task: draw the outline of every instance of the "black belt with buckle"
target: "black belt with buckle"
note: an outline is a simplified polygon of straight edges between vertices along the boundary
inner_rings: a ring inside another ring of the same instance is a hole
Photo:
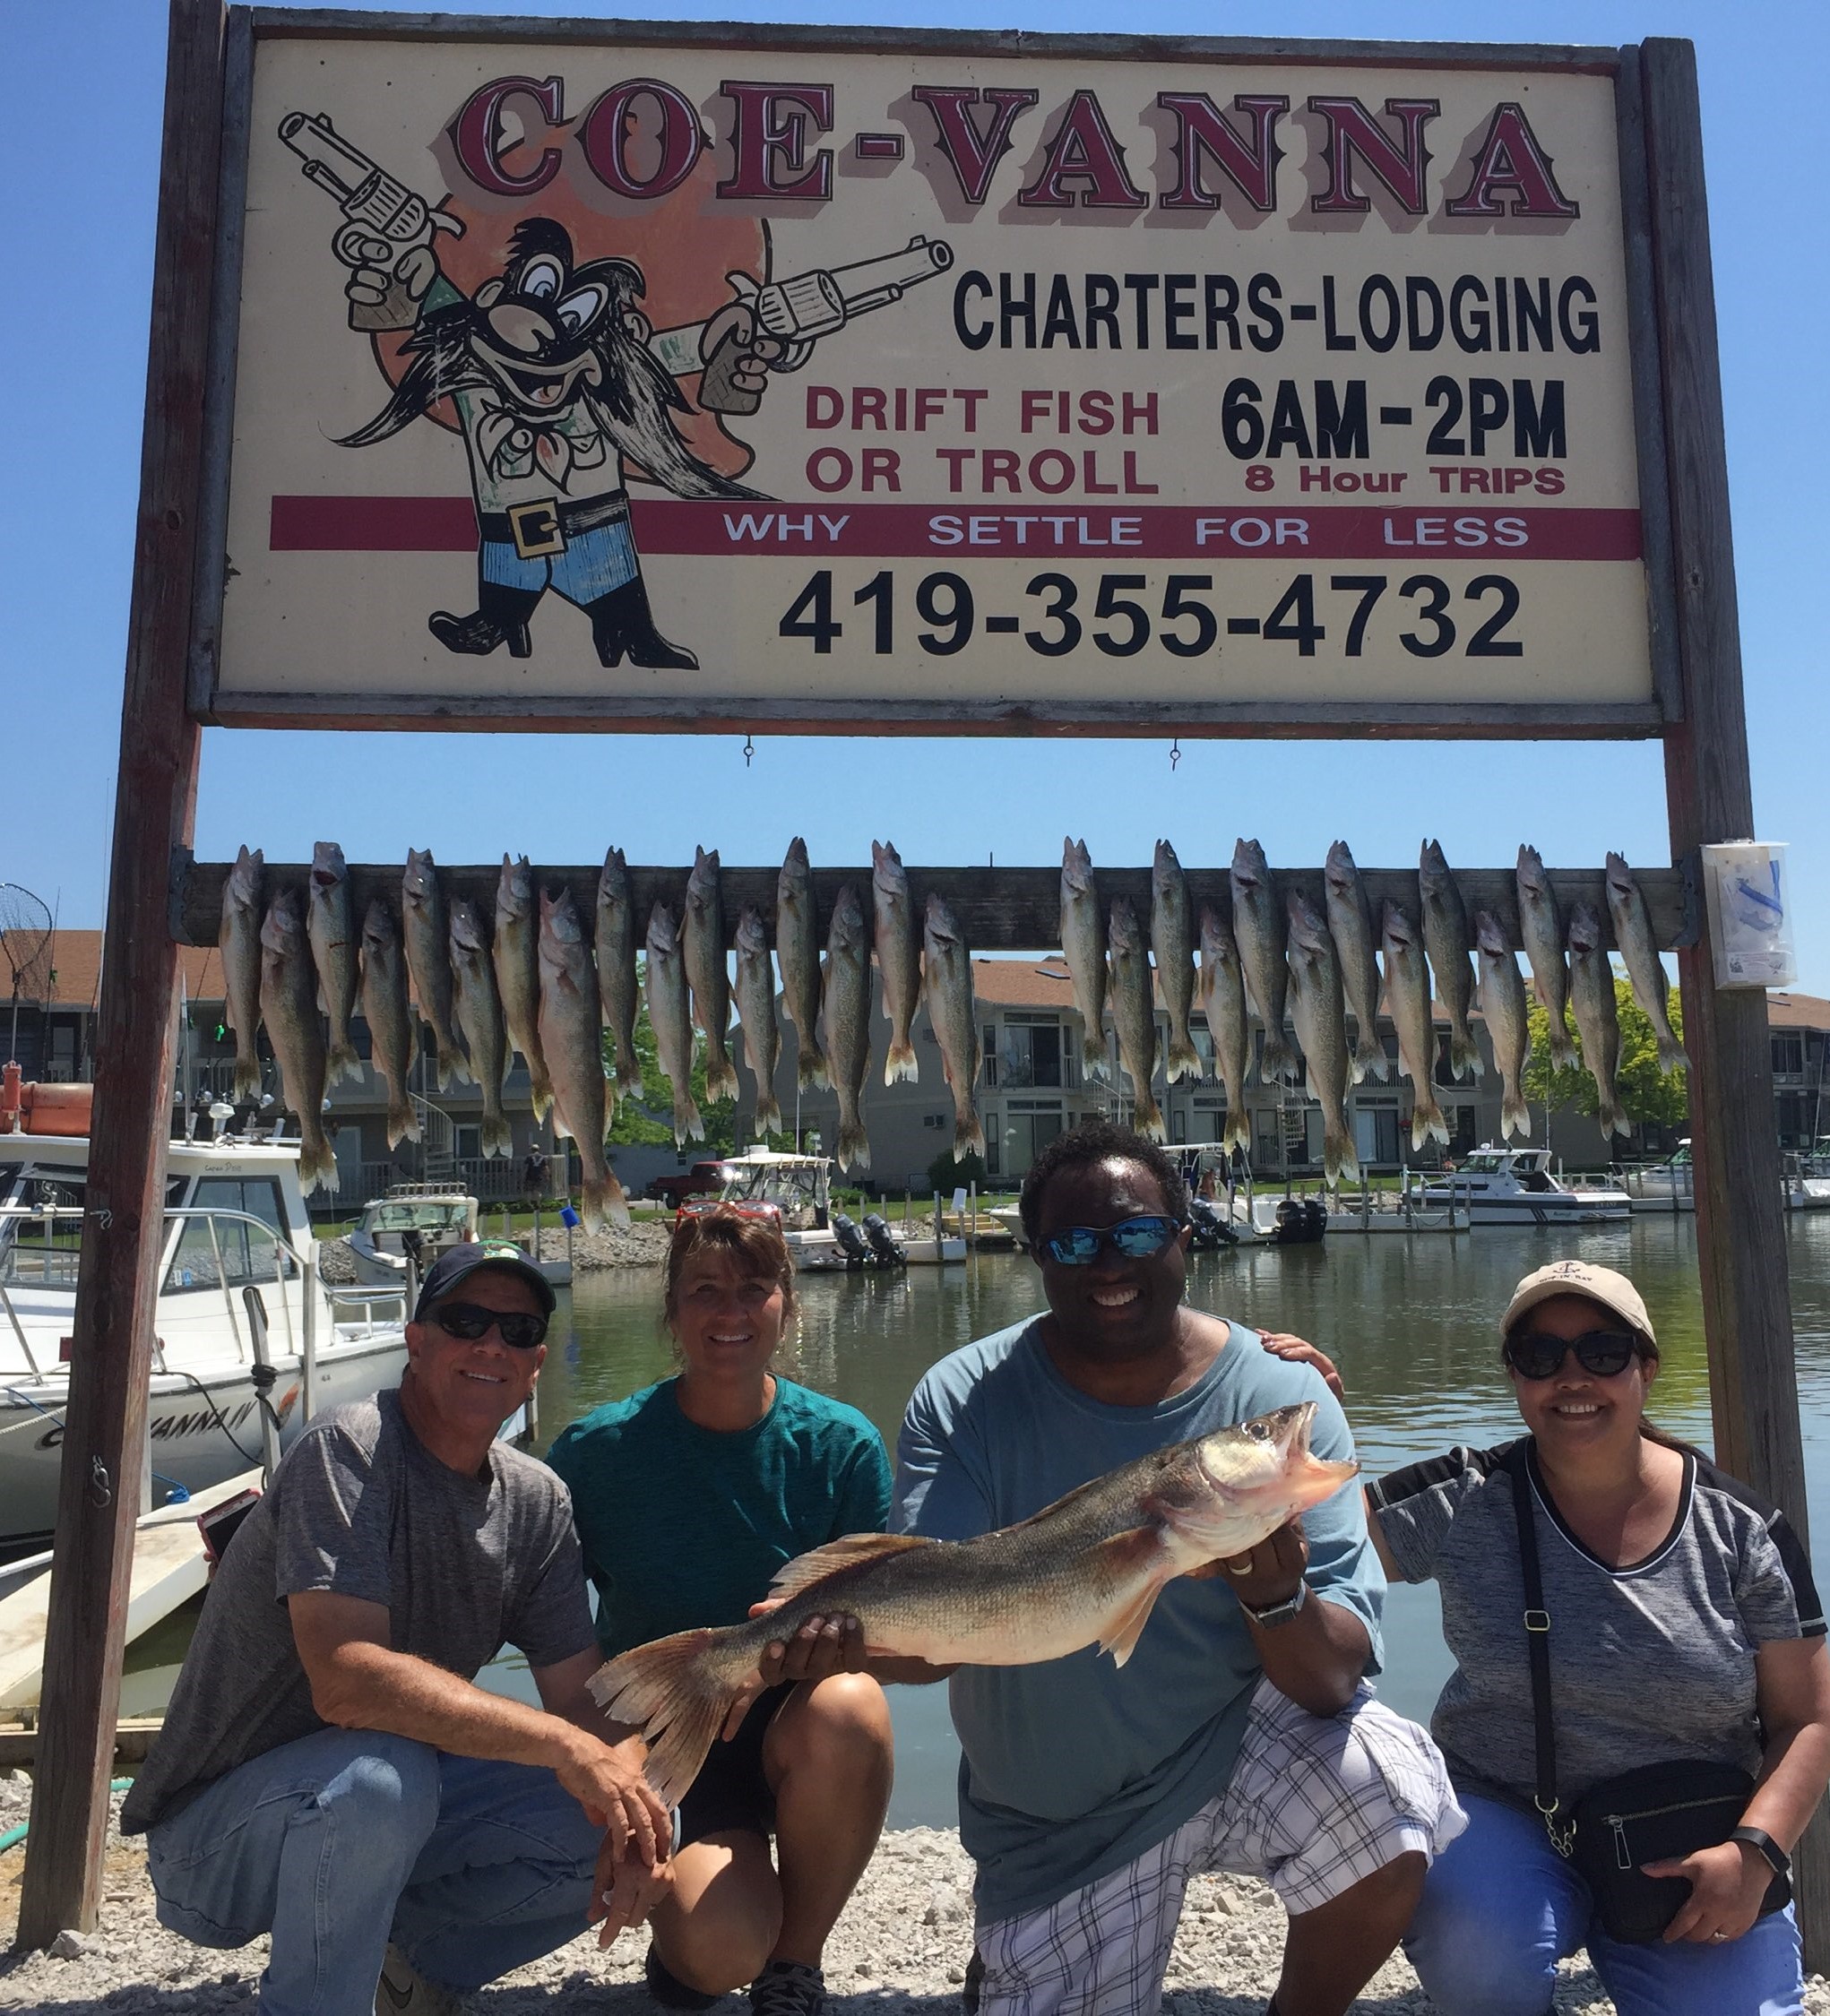
[[[529,560],[556,556],[565,552],[570,538],[627,518],[629,511],[627,493],[621,490],[575,503],[553,499],[527,500],[501,512],[479,513],[479,533],[484,540],[513,544],[519,558]]]

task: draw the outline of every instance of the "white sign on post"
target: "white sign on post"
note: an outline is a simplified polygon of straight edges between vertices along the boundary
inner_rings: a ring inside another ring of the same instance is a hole
[[[653,46],[454,30],[453,40],[328,32],[257,29],[249,94],[220,636],[208,641],[211,719],[506,717],[697,725],[800,719],[845,726],[1289,720],[1558,719],[1654,730],[1615,78],[1601,65],[1200,56],[1175,44],[923,47],[914,36],[833,49],[805,30],[747,35],[741,51],[657,28]]]

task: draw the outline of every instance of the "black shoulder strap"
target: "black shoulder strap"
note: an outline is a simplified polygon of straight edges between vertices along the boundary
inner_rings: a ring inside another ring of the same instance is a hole
[[[1525,1601],[1523,1621],[1526,1634],[1533,1709],[1536,1762],[1536,1804],[1553,1845],[1566,1857],[1573,1845],[1573,1827],[1559,1827],[1549,1639],[1550,1621],[1544,1601],[1535,1521],[1534,1495],[1529,1464],[1530,1437],[1520,1437],[1508,1451],[1505,1461],[1512,1479],[1521,1571]]]

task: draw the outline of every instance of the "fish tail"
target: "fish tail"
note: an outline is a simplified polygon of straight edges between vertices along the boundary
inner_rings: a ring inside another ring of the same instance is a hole
[[[236,1062],[234,1080],[234,1094],[237,1101],[258,1101],[261,1090],[261,1064],[251,1041],[246,1055],[238,1055]]]
[[[1420,1090],[1414,1095],[1411,1124],[1412,1150],[1420,1150],[1428,1141],[1435,1139],[1444,1146],[1448,1146],[1450,1136],[1445,1118],[1434,1098]]]
[[[1465,1073],[1477,1081],[1483,1076],[1484,1069],[1477,1044],[1466,1026],[1450,1035],[1449,1058],[1453,1075],[1459,1081]]]
[[[1221,1144],[1229,1152],[1236,1149],[1243,1152],[1249,1152],[1250,1138],[1248,1120],[1242,1107],[1230,1109]]]
[[[471,1081],[468,1065],[448,1035],[435,1032],[436,1050],[436,1071],[440,1091],[449,1090],[454,1083],[467,1083]]]
[[[632,1045],[626,1047],[619,1044],[615,1078],[615,1083],[619,1096],[632,1098],[639,1096],[643,1089],[639,1060],[634,1055]]]
[[[1657,1042],[1658,1059],[1661,1069],[1669,1075],[1688,1064],[1688,1055],[1681,1041],[1673,1034],[1667,1032],[1659,1036]]]
[[[1508,1087],[1503,1097],[1501,1113],[1502,1140],[1515,1133],[1528,1139],[1531,1132],[1531,1118],[1526,1102],[1516,1088]]]
[[[753,1124],[758,1135],[780,1134],[784,1129],[784,1119],[780,1104],[772,1093],[759,1092],[755,1106]]]
[[[974,1104],[969,1099],[963,1108],[957,1111],[953,1150],[955,1162],[962,1160],[968,1155],[977,1155],[982,1162],[987,1158],[987,1143],[982,1124]]]
[[[1337,1187],[1342,1182],[1357,1183],[1360,1180],[1360,1170],[1351,1132],[1344,1125],[1325,1129],[1325,1169],[1329,1186]]]
[[[582,1188],[583,1216],[588,1231],[600,1230],[606,1222],[623,1229],[628,1228],[631,1219],[626,1195],[614,1172],[607,1171],[603,1180],[586,1178]]]
[[[549,1073],[543,1060],[531,1058],[528,1060],[530,1077],[530,1093],[532,1108],[537,1122],[544,1121],[554,1104],[554,1095]]]
[[[1162,1115],[1147,1085],[1138,1090],[1135,1097],[1133,1124],[1135,1132],[1147,1141],[1161,1143],[1167,1142],[1168,1135]]]
[[[315,1138],[302,1139],[298,1172],[302,1190],[308,1194],[318,1188],[332,1192],[339,1186],[339,1175],[334,1153],[327,1138],[314,1129]]]
[[[736,1068],[727,1054],[718,1057],[707,1057],[707,1098],[713,1100],[728,1097],[735,1098],[738,1092],[738,1081]]]
[[[868,1171],[870,1167],[870,1152],[868,1134],[860,1116],[841,1123],[835,1156],[841,1167],[849,1173],[855,1169]]]
[[[346,1036],[343,1039],[332,1045],[327,1052],[326,1064],[326,1084],[344,1080],[359,1081],[363,1076],[363,1065],[352,1044]]]
[[[713,1653],[727,1631],[700,1627],[633,1649],[601,1667],[586,1684],[609,1719],[642,1729],[648,1746],[644,1772],[660,1800],[676,1806],[700,1772],[738,1688],[724,1679]]]
[[[1352,1057],[1352,1081],[1357,1085],[1370,1076],[1384,1082],[1388,1074],[1388,1060],[1375,1030],[1368,1029],[1360,1032]]]
[[[1185,1080],[1199,1081],[1204,1075],[1202,1061],[1190,1038],[1185,1034],[1170,1038],[1166,1074],[1168,1081],[1172,1083]]]
[[[1552,1012],[1549,1022],[1549,1037],[1550,1055],[1553,1067],[1565,1068],[1579,1064],[1579,1053],[1561,1013]]]
[[[1261,1081],[1268,1083],[1280,1080],[1294,1081],[1297,1074],[1297,1059],[1281,1031],[1275,1031],[1266,1029],[1260,1070]]]
[[[1598,1086],[1599,1098],[1598,1116],[1603,1133],[1626,1136],[1631,1134],[1631,1124],[1619,1103],[1618,1089],[1612,1085]]]
[[[798,1051],[798,1083],[802,1090],[824,1088],[830,1084],[828,1067],[820,1047],[808,1037],[801,1040]]]
[[[705,1136],[704,1121],[696,1103],[689,1091],[684,1089],[676,1089],[673,1107],[673,1121],[677,1147],[683,1147],[688,1139],[704,1140]]]
[[[409,1099],[401,1093],[391,1090],[388,1103],[386,1121],[386,1137],[391,1150],[398,1147],[402,1140],[418,1141],[419,1133],[419,1125]]]
[[[885,1068],[884,1081],[886,1086],[903,1081],[919,1081],[919,1062],[911,1041],[905,1036],[900,1039],[893,1040],[889,1047]]]
[[[485,1114],[481,1121],[479,1131],[480,1144],[484,1157],[512,1156],[514,1148],[512,1130],[505,1116],[499,1113]]]

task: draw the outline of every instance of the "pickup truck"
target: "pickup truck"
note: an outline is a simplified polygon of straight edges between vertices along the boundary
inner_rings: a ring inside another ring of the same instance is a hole
[[[723,1165],[716,1160],[705,1159],[695,1162],[685,1172],[660,1176],[651,1180],[644,1192],[645,1196],[677,1209],[687,1197],[718,1194],[724,1185]]]

